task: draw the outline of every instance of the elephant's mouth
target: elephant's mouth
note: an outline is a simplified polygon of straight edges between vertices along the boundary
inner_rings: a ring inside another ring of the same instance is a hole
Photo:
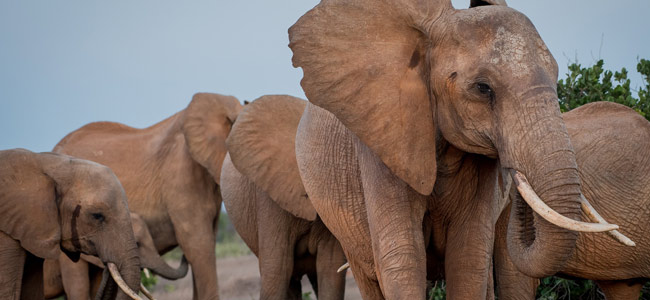
[[[512,204],[512,208],[515,213],[514,217],[515,217],[521,232],[518,236],[521,243],[527,247],[531,247],[535,239],[536,234],[536,230],[534,225],[534,221],[533,210],[526,204],[521,195],[518,191],[513,192],[515,195]]]

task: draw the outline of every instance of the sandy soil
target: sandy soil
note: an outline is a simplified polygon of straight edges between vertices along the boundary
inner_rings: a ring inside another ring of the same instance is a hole
[[[225,258],[217,260],[217,265],[220,293],[220,299],[229,300],[253,300],[259,298],[260,279],[258,267],[258,259],[253,255]],[[157,284],[152,290],[156,299],[163,300],[192,299],[192,282],[191,275],[189,274],[185,278],[175,281],[171,281],[159,278]],[[361,297],[351,272],[347,271],[345,299],[354,300],[360,300]],[[311,286],[306,277],[302,280],[303,286],[303,293],[308,292],[312,292],[312,299],[315,299]],[[175,266],[179,264],[171,262],[171,265]]]

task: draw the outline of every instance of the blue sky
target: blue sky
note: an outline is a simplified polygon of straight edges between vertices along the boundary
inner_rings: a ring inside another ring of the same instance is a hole
[[[36,151],[48,151],[68,133],[89,122],[106,120],[120,122],[136,127],[147,127],[184,108],[195,92],[215,92],[237,96],[241,100],[252,100],[264,94],[287,94],[304,97],[299,83],[302,73],[291,66],[291,53],[288,47],[287,28],[318,2],[313,0],[185,1],[138,0],[86,1],[0,0],[0,149],[21,147]],[[583,1],[551,0],[544,1],[508,0],[510,6],[523,12],[532,20],[560,66],[560,78],[565,75],[567,62],[576,58],[583,64],[590,64],[599,58],[605,59],[606,67],[612,69],[628,68],[635,87],[642,81],[636,70],[637,57],[650,58],[650,42],[647,22],[650,0],[599,0]],[[470,2],[453,0],[453,5],[464,9]]]

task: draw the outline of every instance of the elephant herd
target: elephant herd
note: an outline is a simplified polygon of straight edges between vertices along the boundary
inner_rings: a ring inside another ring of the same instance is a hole
[[[288,29],[294,67],[303,69],[302,87],[309,101],[285,95],[266,95],[244,106],[235,97],[206,93],[195,94],[187,108],[151,127],[138,129],[111,122],[90,123],[64,137],[50,153],[35,153],[22,149],[0,151],[0,299],[53,299],[65,293],[68,299],[139,299],[138,290],[151,297],[140,284],[141,267],[169,279],[183,278],[191,267],[194,299],[218,299],[215,241],[222,201],[237,232],[259,260],[261,278],[260,299],[302,299],[301,278],[306,275],[319,299],[344,299],[346,266],[350,269],[364,299],[426,299],[429,282],[445,279],[448,299],[533,299],[540,278],[552,275],[595,280],[608,299],[637,299],[650,271],[650,123],[633,110],[611,102],[596,102],[562,114],[557,101],[558,66],[530,20],[500,0],[471,0],[469,9],[454,9],[449,0],[323,0]],[[179,268],[167,265],[160,255],[178,246],[184,254]]]

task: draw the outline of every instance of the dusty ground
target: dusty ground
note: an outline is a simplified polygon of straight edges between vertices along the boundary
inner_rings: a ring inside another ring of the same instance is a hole
[[[258,267],[258,259],[253,255],[247,255],[238,257],[230,257],[217,260],[217,267],[219,280],[220,298],[226,300],[253,300],[259,298],[260,279]],[[175,281],[171,281],[159,278],[156,286],[152,291],[156,299],[163,300],[192,299],[192,280],[189,273],[185,278]],[[345,299],[354,300],[360,300],[361,296],[351,273],[347,271]],[[308,292],[313,292],[308,281],[305,276],[302,281],[303,285],[303,293]],[[170,264],[174,266],[178,265],[178,262]]]

